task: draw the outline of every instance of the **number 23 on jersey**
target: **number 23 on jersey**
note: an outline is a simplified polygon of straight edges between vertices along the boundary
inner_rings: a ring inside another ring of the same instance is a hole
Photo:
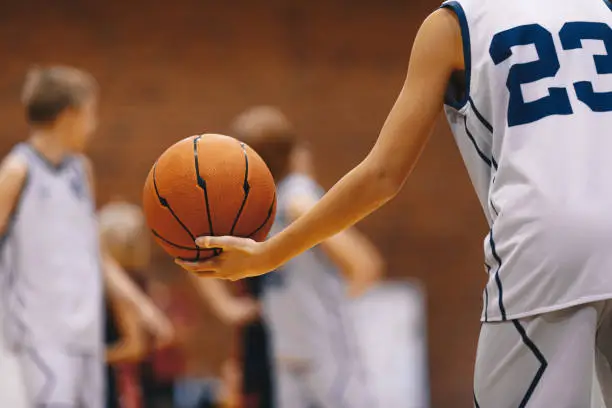
[[[498,65],[512,56],[512,47],[523,45],[534,45],[539,59],[530,62],[514,64],[510,67],[506,83],[509,93],[508,115],[507,119],[509,127],[531,123],[552,115],[572,115],[573,111],[567,88],[561,87],[549,87],[547,96],[530,102],[525,102],[521,86],[546,78],[554,78],[561,67],[551,31],[538,24],[530,24],[517,27],[497,33],[493,38],[490,46],[489,53],[494,63]],[[608,24],[595,22],[566,22],[558,33],[561,44],[564,51],[582,49],[582,40],[592,40],[603,41],[607,54],[586,56],[592,58],[598,75],[612,74],[612,29]],[[586,105],[594,112],[612,112],[612,92],[596,92],[592,82],[596,78],[576,78],[573,85],[578,100]]]

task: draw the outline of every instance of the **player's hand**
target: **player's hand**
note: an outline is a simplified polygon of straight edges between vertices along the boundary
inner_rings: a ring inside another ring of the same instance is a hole
[[[274,265],[270,262],[270,257],[265,248],[265,243],[257,242],[251,239],[228,236],[221,237],[201,237],[195,240],[197,247],[208,249],[221,249],[222,251],[218,256],[204,261],[196,262],[189,262],[176,259],[177,264],[189,272],[193,273],[200,277],[210,277],[230,280],[234,281],[249,277],[259,276],[268,272],[274,269]]]

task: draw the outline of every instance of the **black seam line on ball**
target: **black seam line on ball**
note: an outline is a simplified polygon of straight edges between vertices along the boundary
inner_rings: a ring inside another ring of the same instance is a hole
[[[267,216],[263,223],[254,231],[250,234],[248,235],[249,239],[251,237],[260,231],[268,222],[272,215],[274,208],[276,200],[276,192],[273,197],[272,203],[269,208]]]
[[[207,215],[209,230],[211,236],[215,235],[212,221],[210,208],[207,187],[206,180],[203,179],[200,174],[199,167],[198,150],[199,152],[199,142],[203,135],[199,135],[195,137],[193,142],[194,146],[194,154],[195,170],[197,181],[197,186],[203,190],[203,195],[205,203]],[[215,255],[218,255],[219,251],[218,249],[214,249],[213,251]],[[199,252],[198,255],[199,258]]]
[[[206,261],[215,257],[217,255],[209,255],[211,256],[204,257],[190,258],[178,257],[181,261],[190,262],[202,262]]]
[[[250,186],[248,181],[249,171],[249,161],[247,152],[246,147],[244,143],[240,143],[241,148],[243,152],[245,161],[245,170],[243,184],[243,188],[244,196],[240,207],[234,221],[230,231],[230,235],[234,235],[235,228],[241,216],[249,196],[250,190]]]
[[[156,182],[156,171],[157,161],[153,168],[153,180],[155,192],[161,205],[166,208],[167,208],[173,217],[188,234],[195,243],[195,236],[191,232],[187,226],[183,223],[175,213],[166,199],[160,195]],[[199,259],[200,252],[199,247],[197,250],[197,256]]]
[[[200,248],[194,247],[188,247],[177,244],[170,241],[159,234],[159,233],[152,229],[151,231],[153,235],[165,243],[175,248],[180,249],[194,251],[198,251],[199,249]]]

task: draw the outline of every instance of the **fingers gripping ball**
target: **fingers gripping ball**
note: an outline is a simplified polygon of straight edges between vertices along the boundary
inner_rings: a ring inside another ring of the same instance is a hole
[[[221,236],[228,235],[251,238],[258,241],[264,240],[269,232],[273,222],[276,208],[275,184],[272,175],[262,158],[247,145],[231,137],[214,134],[204,134],[183,139],[166,150],[159,158],[149,173],[144,187],[143,206],[149,228],[158,244],[173,257],[192,261],[203,260],[215,255],[218,250],[198,248],[193,241],[200,236]]]

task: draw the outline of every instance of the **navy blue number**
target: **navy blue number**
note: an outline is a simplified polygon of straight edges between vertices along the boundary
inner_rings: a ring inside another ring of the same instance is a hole
[[[567,90],[563,88],[553,87],[549,88],[549,95],[531,102],[525,102],[520,85],[531,83],[546,78],[554,77],[560,69],[560,65],[555,48],[552,34],[538,23],[516,27],[496,34],[493,38],[489,52],[494,63],[498,65],[512,56],[512,46],[534,44],[538,55],[538,60],[513,65],[510,69],[506,84],[509,91],[508,120],[509,127],[530,123],[552,115],[568,115],[573,113]]]
[[[605,23],[587,22],[569,22],[564,25],[559,34],[562,46],[564,50],[572,50],[582,48],[582,40],[600,40],[604,43],[607,53],[606,55],[597,55],[593,56],[594,61],[597,73],[601,75],[606,74],[612,74],[612,28]],[[605,112],[612,111],[612,92],[595,92],[592,83],[588,81],[581,81],[573,83],[578,99],[584,103],[592,110],[596,112]]]

